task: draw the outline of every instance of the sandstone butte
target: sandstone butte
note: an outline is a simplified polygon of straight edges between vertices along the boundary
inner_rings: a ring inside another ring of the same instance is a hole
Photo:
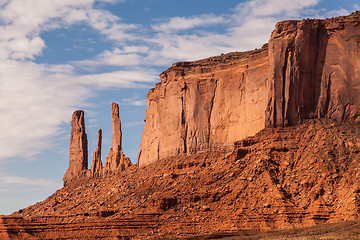
[[[101,161],[101,145],[102,133],[99,129],[98,141],[91,168],[87,166],[88,154],[84,112],[80,110],[74,112],[71,123],[69,168],[64,175],[64,187],[45,200],[7,216],[0,216],[0,239],[220,239],[360,239],[360,11],[348,16],[322,20],[285,21],[277,24],[268,43],[258,50],[231,53],[198,61],[176,63],[160,75],[161,81],[147,94],[148,104],[137,166],[124,156],[121,144],[122,135],[118,104],[112,103],[113,142],[104,166]]]
[[[242,53],[233,53],[194,62],[181,62],[175,64],[160,75],[161,82],[147,94],[148,103],[138,162],[139,166],[144,166],[159,159],[183,153],[192,153],[218,146],[232,146],[236,141],[255,134],[265,127],[281,127],[300,123],[303,119],[316,118],[328,118],[340,121],[345,120],[360,122],[360,56],[359,51],[360,31],[358,14],[351,17],[322,20],[285,21],[277,24],[268,43],[258,50]]]

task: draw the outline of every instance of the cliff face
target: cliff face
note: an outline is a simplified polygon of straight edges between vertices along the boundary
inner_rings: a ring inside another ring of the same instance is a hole
[[[147,96],[148,103],[143,134],[138,159],[138,165],[143,166],[163,158],[184,153],[193,153],[206,149],[230,146],[236,141],[252,135],[266,127],[286,126],[296,124],[307,118],[330,118],[342,121],[360,121],[360,20],[357,13],[346,17],[323,20],[286,21],[277,24],[269,41],[269,46],[265,45],[262,49],[244,53],[233,53],[194,62],[177,63],[160,75],[161,81]]]
[[[221,146],[225,147],[244,137],[254,134],[263,128],[265,121],[265,114],[266,102],[264,96],[266,92],[266,80],[269,69],[268,60],[267,45],[263,49],[245,53],[234,53],[195,62],[184,63],[177,63],[160,75],[161,82],[147,94],[148,104],[138,161],[139,165],[142,166],[161,158],[183,153],[193,153],[213,147]]]
[[[355,17],[340,18],[324,20],[285,21],[277,24],[269,42],[270,78],[269,106],[266,111],[266,126],[283,126],[295,124],[305,118],[324,117],[339,120],[360,121],[360,57],[359,53],[360,45],[360,19]]]

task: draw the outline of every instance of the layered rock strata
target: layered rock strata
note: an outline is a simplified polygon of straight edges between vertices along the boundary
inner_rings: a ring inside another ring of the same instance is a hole
[[[96,150],[93,155],[92,167],[88,170],[88,154],[87,137],[85,130],[84,111],[80,110],[75,111],[72,117],[71,125],[72,127],[70,141],[70,154],[69,167],[63,178],[65,186],[72,181],[84,178],[101,177],[123,171],[127,168],[132,165],[130,159],[125,156],[122,149],[122,138],[121,123],[119,115],[119,107],[117,103],[112,103],[112,131],[113,129],[112,145],[104,167],[103,166],[101,159],[102,130],[99,128],[97,145]]]
[[[58,191],[44,201],[24,209],[13,215],[22,218],[17,223],[9,219],[3,219],[8,232],[14,235],[23,233],[27,230],[39,239],[65,239],[86,238],[80,236],[94,236],[105,239],[117,236],[121,239],[213,239],[217,238],[196,238],[195,235],[251,230],[266,230],[291,229],[325,223],[358,220],[353,233],[344,236],[341,230],[339,237],[329,236],[319,237],[316,231],[316,239],[359,239],[360,193],[360,124],[346,123],[328,119],[309,119],[299,125],[282,128],[269,128],[262,130],[254,136],[236,143],[234,150],[228,153],[216,149],[191,155],[180,155],[158,161],[141,168],[133,167],[126,171],[104,178],[84,179]],[[317,230],[332,231],[334,225],[319,225]],[[309,236],[302,239],[315,239],[313,230]],[[297,234],[293,239],[299,239],[299,229],[296,229]],[[249,236],[245,239],[263,239],[265,237],[253,238]],[[3,229],[0,216],[0,235]]]
[[[283,21],[277,24],[269,41],[262,49],[244,53],[233,53],[194,62],[181,62],[175,64],[160,75],[161,82],[147,94],[147,111],[138,160],[138,165],[143,166],[160,159],[179,154],[187,154],[219,147],[232,146],[236,141],[252,135],[266,127],[286,126],[296,124],[308,118],[330,118],[342,121],[360,122],[360,24],[359,11],[349,16],[323,20]]]

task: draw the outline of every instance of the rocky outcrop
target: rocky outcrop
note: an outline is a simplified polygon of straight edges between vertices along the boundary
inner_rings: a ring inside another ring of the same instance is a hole
[[[266,92],[266,81],[269,70],[267,44],[262,49],[243,53],[232,53],[195,62],[189,62],[177,63],[160,75],[161,82],[147,94],[147,110],[138,161],[139,166],[143,166],[162,158],[184,153],[194,153],[216,146],[230,146],[237,140],[254,134],[263,128],[265,124],[265,114],[266,102],[264,96]]]
[[[123,153],[122,146],[122,138],[121,123],[119,115],[119,105],[113,102],[112,104],[112,108],[111,112],[112,116],[112,129],[113,133],[112,140],[112,148],[110,149],[108,157],[106,159],[104,170],[104,174],[106,175],[116,173],[116,172],[125,170],[127,167],[131,166],[131,162],[129,158],[125,157]]]
[[[101,176],[103,171],[103,167],[101,159],[101,154],[102,136],[102,131],[103,130],[99,129],[98,134],[98,138],[96,150],[93,154],[93,159],[91,168],[90,172],[90,176],[93,177],[99,177]]]
[[[359,51],[360,33],[360,21],[356,13],[349,17],[324,20],[285,21],[277,24],[269,42],[270,84],[269,103],[266,113],[266,126],[283,126],[295,124],[307,118],[323,117],[335,119],[339,121],[360,121],[360,75],[359,63],[360,59]]]
[[[64,182],[64,186],[70,183],[70,182],[84,178],[99,178],[108,175],[118,173],[125,170],[132,165],[130,159],[125,156],[122,149],[122,137],[121,124],[119,114],[119,107],[117,103],[112,103],[112,131],[113,129],[112,145],[104,167],[101,160],[102,130],[99,128],[98,134],[98,138],[96,150],[93,155],[93,161],[90,169],[88,169],[88,161],[87,138],[85,131],[84,111],[80,110],[75,111],[72,118],[71,125],[72,126],[70,142],[70,159],[69,167],[63,178]]]
[[[88,157],[87,136],[85,130],[84,111],[78,110],[73,113],[72,117],[71,124],[70,146],[69,150],[70,154],[69,163],[69,167],[66,172],[63,178],[64,182],[64,185],[75,179],[86,176],[87,172],[88,164]]]
[[[28,230],[39,239],[50,239],[83,238],[89,234],[95,238],[104,239],[116,236],[124,239],[192,239],[201,234],[240,233],[246,230],[272,230],[300,228],[319,224],[340,222],[346,220],[347,225],[357,219],[355,232],[343,235],[341,231],[339,237],[329,236],[321,238],[336,239],[350,239],[350,236],[359,238],[360,194],[360,124],[346,123],[328,119],[309,119],[298,125],[282,128],[267,128],[235,145],[234,151],[224,152],[217,149],[190,155],[179,155],[158,161],[141,168],[136,168],[103,178],[86,179],[61,189],[44,201],[22,210],[14,215],[23,218],[16,222],[5,218],[6,229],[12,234],[23,233]],[[335,225],[319,225],[316,229],[331,232]],[[310,231],[312,235],[303,239],[314,239],[314,231]],[[299,238],[300,229],[296,229],[297,234],[293,239]],[[215,239],[216,237],[205,237],[199,239]],[[0,216],[0,235],[2,225]],[[257,239],[264,239],[263,235]]]
[[[360,73],[359,62],[360,22],[359,13],[355,13],[350,16],[323,20],[286,21],[277,24],[268,44],[259,50],[243,53],[233,53],[194,62],[177,63],[160,75],[161,82],[147,94],[147,111],[138,160],[138,165],[143,166],[160,159],[179,154],[187,154],[218,147],[231,146],[238,140],[251,136],[266,127],[286,126],[296,124],[308,118],[330,118],[342,121],[360,122]]]

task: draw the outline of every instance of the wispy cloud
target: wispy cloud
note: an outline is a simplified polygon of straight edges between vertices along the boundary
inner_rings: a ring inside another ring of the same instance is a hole
[[[224,17],[211,14],[204,14],[204,15],[189,17],[175,17],[171,18],[166,22],[154,25],[152,25],[153,30],[163,32],[174,32],[182,30],[186,30],[195,28],[219,24],[223,23],[226,21]]]
[[[0,192],[4,192],[11,191],[15,188],[29,189],[30,188],[31,190],[45,188],[50,188],[55,189],[60,187],[61,185],[60,181],[55,181],[50,179],[30,178],[19,176],[8,175],[8,174],[1,172],[0,177]]]
[[[135,97],[133,98],[128,98],[122,99],[122,104],[128,105],[139,106],[145,106],[146,104],[146,99],[139,100],[139,99]]]
[[[48,196],[56,190],[54,189],[59,189],[62,185],[61,181],[55,181],[52,179],[36,178],[32,178],[7,174],[0,170],[0,210],[1,214],[10,214],[15,211],[28,206],[38,201],[44,200]]]
[[[133,48],[138,48],[132,51],[122,50],[118,48],[113,49],[112,51],[106,50],[95,58],[86,60],[78,61],[74,62],[74,64],[78,65],[85,68],[91,67],[110,66],[116,66],[120,67],[129,66],[136,66],[140,64],[141,56],[139,53],[142,53],[144,48],[146,52],[147,51],[147,47],[135,47]]]
[[[132,34],[126,32],[136,29],[135,25],[122,23],[120,18],[104,10],[94,8],[94,0],[81,0],[77,1],[67,0],[4,0],[0,5],[0,90],[0,132],[0,160],[17,156],[27,158],[54,146],[55,138],[63,133],[60,127],[64,122],[68,122],[72,112],[85,102],[93,90],[111,87],[120,87],[132,88],[145,87],[157,78],[149,70],[139,69],[125,70],[82,75],[78,74],[76,68],[69,65],[51,65],[37,64],[32,61],[41,54],[46,45],[45,41],[40,37],[42,32],[81,23],[86,24],[96,30],[107,39],[119,41],[130,40],[134,38]],[[143,50],[125,46],[117,58],[105,54],[102,58],[107,58],[104,65],[123,65],[118,62],[123,59],[124,65],[132,61],[135,55],[130,52]],[[103,1],[96,2],[114,3],[119,1]]]

